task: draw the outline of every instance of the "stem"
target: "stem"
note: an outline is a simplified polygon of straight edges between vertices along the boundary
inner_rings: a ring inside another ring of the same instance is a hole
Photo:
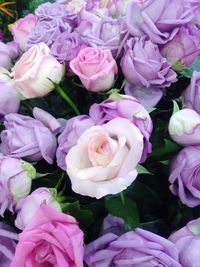
[[[121,192],[120,195],[121,201],[124,206],[125,204],[125,200],[123,192]]]
[[[53,82],[54,86],[56,90],[63,99],[69,104],[76,114],[76,115],[80,115],[80,113],[77,107],[70,97],[67,95],[59,85]]]

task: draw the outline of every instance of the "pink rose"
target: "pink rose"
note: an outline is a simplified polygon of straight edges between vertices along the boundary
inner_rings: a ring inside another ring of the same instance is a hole
[[[44,96],[48,94],[53,88],[53,84],[49,79],[55,82],[60,82],[63,72],[63,67],[54,57],[50,55],[50,50],[46,44],[42,43],[32,46],[27,52],[26,51],[15,65],[12,73],[16,88],[24,98],[28,99],[31,98]]]
[[[114,81],[115,75],[117,74],[118,70],[116,62],[113,57],[110,51],[99,48],[94,48],[88,47],[81,50],[76,58],[70,62],[70,66],[74,73],[79,76],[81,81],[88,91],[98,92],[110,89]]]
[[[136,167],[141,158],[143,150],[143,137],[139,129],[132,123],[128,120],[123,118],[116,118],[100,126],[93,126],[84,132],[79,138],[76,146],[72,147],[66,156],[67,172],[71,181],[73,191],[79,194],[97,198],[98,199],[109,194],[117,194],[125,189],[136,179],[137,175]]]
[[[10,266],[13,267],[50,266],[61,267],[83,267],[83,233],[78,226],[78,224],[74,218],[68,215],[62,213],[47,205],[43,204],[37,211],[34,217],[29,224],[19,236],[19,242],[17,246],[14,258]]]
[[[19,46],[22,51],[26,51],[28,48],[27,46],[27,42],[29,35],[36,25],[37,21],[38,20],[36,16],[32,14],[28,14],[27,16],[18,20],[13,24],[10,25],[10,28],[15,41],[19,44]]]

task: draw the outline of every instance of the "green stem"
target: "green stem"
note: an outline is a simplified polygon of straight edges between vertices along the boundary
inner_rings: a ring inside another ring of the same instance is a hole
[[[125,198],[123,192],[121,192],[120,195],[121,201],[124,206],[125,204]]]
[[[63,99],[69,104],[76,114],[76,115],[80,115],[80,113],[77,107],[70,97],[67,95],[59,85],[53,82],[54,86],[56,90]]]

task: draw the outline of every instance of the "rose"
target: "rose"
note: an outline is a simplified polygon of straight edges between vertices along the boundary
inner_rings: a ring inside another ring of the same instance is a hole
[[[160,55],[159,47],[155,44],[150,41],[145,39],[145,37],[140,38],[132,38],[128,40],[126,46],[124,55],[121,61],[121,65],[122,71],[125,77],[129,83],[135,86],[141,86],[157,88],[170,87],[171,83],[176,81],[176,74],[171,68],[171,64],[167,62],[167,60]]]
[[[20,105],[20,101],[19,96],[14,87],[11,81],[7,81],[0,78],[0,96],[1,94],[0,101],[0,118],[10,113],[17,113]]]
[[[10,266],[13,267],[22,267],[29,266],[29,262],[34,266],[66,266],[83,267],[83,233],[78,226],[78,224],[74,218],[68,215],[62,213],[47,205],[43,204],[37,211],[31,221],[24,230],[19,236],[19,242],[17,246],[14,258]]]
[[[61,23],[61,21],[57,19],[51,19],[53,20],[44,21],[46,20],[38,22],[36,26],[32,32],[30,34],[28,40],[28,47],[30,47],[36,44],[43,43],[44,43],[50,47],[50,49],[52,45],[62,32],[71,32],[71,26],[67,23]]]
[[[173,38],[177,32],[179,27],[186,24],[192,20],[193,16],[193,10],[188,0],[168,0],[164,1],[152,0],[143,0],[141,1],[131,1],[127,8],[126,17],[127,25],[130,32],[133,36],[138,36],[147,35],[152,42],[160,44],[164,44]]]
[[[193,110],[191,109],[183,109],[172,115],[170,119],[168,129],[169,129],[169,133],[172,139],[179,144],[184,146],[193,145],[200,145],[200,115]]]
[[[0,248],[0,252],[1,266],[4,267],[10,266],[11,260],[13,259],[15,251],[16,245],[16,241],[18,240],[18,236],[17,233],[15,233],[11,227],[6,224],[2,222],[0,222],[0,244],[1,244]]]
[[[38,17],[40,21],[50,21],[54,19],[59,21],[59,23],[63,25],[66,24],[71,24],[69,25],[73,28],[77,26],[77,14],[68,10],[67,10],[66,6],[58,3],[52,3],[48,2],[38,6],[38,7],[35,11],[36,16]]]
[[[190,0],[190,2],[192,6],[194,9],[194,17],[192,21],[194,23],[199,26],[200,26],[200,4],[199,0]]]
[[[1,133],[1,140],[2,142],[0,146],[1,152],[5,155],[10,155],[16,157],[25,158],[31,161],[36,161],[40,160],[44,158],[49,164],[52,164],[56,152],[57,144],[55,134],[59,131],[61,126],[55,118],[49,114],[47,117],[42,109],[34,108],[33,112],[37,120],[31,117],[18,114],[10,114],[5,116],[4,124],[5,128]]]
[[[21,94],[25,99],[32,98],[47,95],[54,87],[52,83],[49,79],[53,80],[55,82],[60,82],[62,77],[63,67],[56,59],[49,54],[50,51],[46,44],[42,43],[34,46],[24,53],[20,59],[16,63],[13,69],[12,73],[14,81],[16,88]]]
[[[83,132],[77,142],[77,145],[71,148],[66,157],[67,172],[71,181],[73,191],[82,195],[99,198],[109,194],[117,194],[125,189],[136,179],[137,175],[136,166],[141,159],[143,148],[143,137],[139,129],[132,123],[129,120],[121,118],[116,118],[101,126],[94,126]]]
[[[177,62],[175,61],[180,61],[185,66],[189,66],[200,53],[200,31],[196,26],[192,25],[188,25],[180,28],[180,29],[173,39],[165,44],[162,49],[161,52],[164,57],[173,64]]]
[[[199,100],[200,90],[200,72],[194,71],[192,75],[191,81],[189,86],[187,88],[183,94],[184,99],[186,107],[194,110],[200,114],[200,104]]]
[[[50,189],[46,188],[39,188],[34,191],[31,194],[21,201],[18,202],[16,207],[15,210],[17,210],[17,217],[15,221],[15,226],[19,229],[23,230],[31,221],[37,210],[43,202],[44,205],[44,203],[60,211],[61,211],[61,208],[59,204],[53,195],[53,193]]]
[[[82,40],[80,35],[78,33],[74,32],[70,33],[66,32],[64,32],[59,35],[58,36],[52,45],[50,54],[55,57],[59,62],[67,62],[67,63],[77,57],[77,56],[81,49],[85,48],[86,46]]]
[[[108,233],[102,236],[96,240],[86,246],[85,255],[85,262],[91,267],[101,267],[99,266],[107,267],[114,266],[118,267],[133,266],[146,266],[150,267],[161,266],[181,267],[182,266],[179,262],[178,257],[178,251],[173,243],[166,239],[162,237],[145,230],[137,228],[133,231],[128,232],[118,237],[118,234]]]
[[[65,127],[63,131],[58,138],[58,148],[56,153],[57,163],[60,168],[64,170],[66,170],[66,164],[65,160],[66,156],[71,148],[77,144],[77,141],[83,132],[87,129],[95,125],[93,121],[89,116],[85,115],[81,115],[72,118],[68,120]]]
[[[143,150],[143,155],[141,159],[141,163],[145,161],[148,153],[152,151],[151,144],[149,140],[151,135],[153,126],[152,121],[149,114],[141,104],[135,98],[123,95],[112,95],[109,99],[99,104],[93,104],[90,108],[90,116],[95,123],[96,124],[103,124],[115,118],[125,118],[129,120],[138,127],[143,136],[144,147]]]
[[[162,90],[158,88],[154,88],[152,87],[148,88],[144,86],[134,86],[128,83],[127,83],[124,89],[124,90],[126,94],[127,95],[131,96],[139,100],[139,101],[146,109],[151,108],[157,105],[157,104],[160,100],[162,98],[163,94]]]
[[[78,27],[76,27],[75,31],[81,34],[86,31],[91,29],[94,23],[101,23],[101,18],[98,16],[84,9],[82,9],[79,13],[79,22]]]
[[[17,48],[16,43],[12,42],[6,44],[0,41],[0,56],[1,60],[0,61],[0,67],[4,67],[4,68],[8,69],[10,68],[12,64],[12,60],[14,60],[18,55],[18,46]]]
[[[170,239],[170,241],[174,242],[179,252],[179,257],[182,267],[197,267],[198,265],[198,249],[200,245],[200,233],[199,229],[200,223],[200,219],[196,219],[196,220],[191,221],[185,226],[171,235],[169,239]]]
[[[6,209],[9,209],[13,213],[13,209],[18,201],[29,194],[31,189],[32,179],[34,179],[36,174],[36,172],[33,166],[19,159],[12,158],[8,157],[3,157],[1,154],[0,159],[0,196],[1,194],[0,201],[0,214],[2,217]]]
[[[72,0],[67,3],[66,4],[67,10],[68,10],[74,13],[77,13],[82,10],[82,9],[87,7],[87,1],[83,0]]]
[[[75,74],[78,75],[81,81],[88,91],[98,92],[103,91],[109,89],[112,85],[114,81],[115,76],[118,72],[117,65],[110,51],[105,51],[100,48],[92,48],[88,47],[81,50],[76,58],[70,62],[70,67]]]
[[[83,36],[83,40],[91,46],[94,47],[100,47],[105,50],[110,50],[112,53],[114,57],[119,56],[120,53],[123,48],[123,45],[126,40],[128,36],[128,33],[126,25],[123,19],[122,18],[118,19],[107,18],[103,18],[100,23],[94,23],[91,29],[89,30],[84,31],[82,35]]]
[[[173,162],[171,168],[171,173],[169,179],[169,181],[171,184],[170,188],[174,195],[178,195],[182,202],[185,204],[190,207],[194,207],[199,205],[200,203],[200,196],[199,177],[198,172],[199,174],[199,163],[200,151],[200,147],[195,147],[190,146],[192,147],[187,147],[182,150],[176,157]]]
[[[26,51],[28,49],[27,45],[27,41],[30,34],[36,25],[37,21],[37,17],[36,16],[32,14],[28,14],[27,16],[18,20],[13,24],[10,25],[10,28],[15,41],[18,43],[19,47],[22,51]]]

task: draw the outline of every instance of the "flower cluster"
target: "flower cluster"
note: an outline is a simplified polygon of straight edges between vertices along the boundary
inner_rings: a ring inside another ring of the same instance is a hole
[[[58,267],[83,267],[85,262],[89,267],[158,266],[184,267],[193,266],[198,262],[197,251],[200,242],[199,219],[191,221],[183,228],[174,233],[185,221],[177,220],[179,214],[173,219],[160,211],[166,204],[174,210],[182,204],[176,202],[172,194],[179,196],[182,203],[192,208],[200,205],[199,161],[200,157],[200,73],[198,64],[194,63],[200,54],[200,5],[198,0],[58,0],[40,4],[34,11],[19,19],[9,26],[13,38],[9,43],[0,29],[0,217],[0,266],[7,267],[53,266]],[[169,197],[162,193],[162,186],[166,185],[166,181],[159,182],[159,194],[155,193],[158,184],[153,179],[146,181],[146,175],[162,176],[160,165],[167,165],[171,159],[164,156],[179,151],[171,165],[169,180],[171,191]],[[172,225],[165,234],[153,227],[157,224],[168,224],[171,219]],[[178,100],[183,109],[171,113],[171,101]],[[169,128],[169,137],[165,129],[170,115]],[[186,83],[185,78],[191,75],[191,81]],[[175,143],[185,147],[181,151]],[[178,90],[181,83],[181,97]],[[100,229],[92,229],[93,224]],[[188,221],[195,218],[190,216]],[[162,213],[158,219],[158,212]]]

